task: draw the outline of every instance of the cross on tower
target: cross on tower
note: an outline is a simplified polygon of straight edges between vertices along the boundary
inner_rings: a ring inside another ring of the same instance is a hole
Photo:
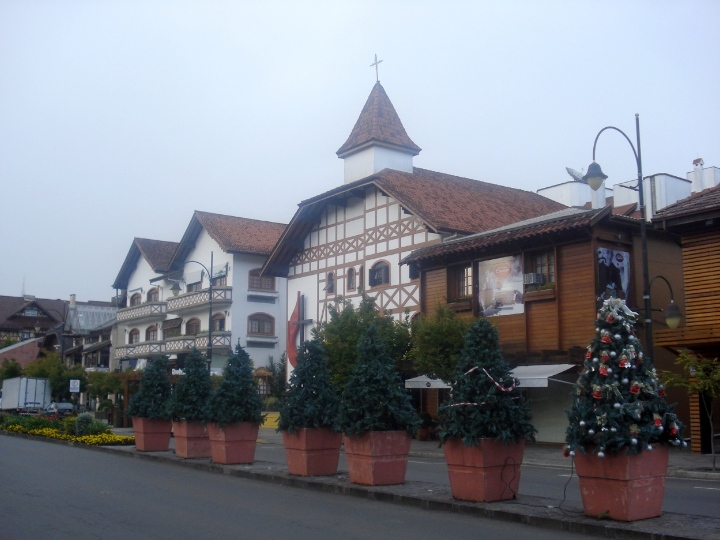
[[[375,67],[376,73],[376,79],[378,83],[379,81],[378,65],[384,60],[378,60],[377,58],[377,54],[375,54],[374,59],[375,59],[374,63],[371,64],[370,67]]]

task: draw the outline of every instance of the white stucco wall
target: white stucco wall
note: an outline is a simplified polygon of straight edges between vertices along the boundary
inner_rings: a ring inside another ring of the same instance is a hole
[[[383,147],[373,146],[344,158],[344,182],[349,183],[359,179],[364,178],[380,171],[386,168],[407,172],[413,172],[413,155]]]

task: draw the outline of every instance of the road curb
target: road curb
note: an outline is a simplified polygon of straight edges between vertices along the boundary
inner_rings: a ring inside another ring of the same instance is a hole
[[[183,459],[176,456],[173,451],[146,453],[137,452],[134,446],[90,446],[65,441],[12,433],[2,432],[6,436],[38,440],[153,462],[186,467],[201,471],[266,482],[278,485],[307,489],[333,494],[356,497],[438,511],[461,513],[491,519],[496,519],[550,529],[611,538],[666,540],[691,539],[720,539],[720,519],[668,513],[657,518],[629,523],[600,520],[584,516],[579,505],[570,503],[563,503],[564,509],[559,508],[556,500],[521,495],[516,500],[491,503],[472,503],[453,500],[449,487],[413,481],[393,486],[362,486],[350,483],[345,472],[329,477],[299,477],[289,475],[285,467],[276,463],[258,461],[250,465],[222,465],[213,463],[208,459]]]

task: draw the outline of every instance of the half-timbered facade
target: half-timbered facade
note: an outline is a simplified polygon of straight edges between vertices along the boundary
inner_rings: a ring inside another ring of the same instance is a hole
[[[342,186],[300,203],[298,210],[272,252],[262,274],[288,277],[288,353],[292,364],[295,346],[309,337],[309,327],[328,320],[328,308],[342,297],[356,302],[363,293],[376,298],[377,306],[400,317],[404,312],[415,313],[420,309],[420,279],[411,268],[400,266],[399,261],[414,250],[437,243],[450,235],[464,235],[496,227],[563,208],[560,204],[533,193],[414,167],[413,158],[421,150],[408,136],[384,89],[378,82],[374,87],[348,139],[337,152],[345,166],[345,178]]]
[[[157,354],[168,354],[172,366],[182,368],[186,356],[194,347],[207,353],[212,348],[212,368],[217,371],[221,369],[236,344],[242,345],[250,355],[257,367],[267,366],[271,359],[278,360],[285,348],[285,320],[286,302],[284,279],[260,276],[260,271],[271,249],[286,226],[282,224],[196,211],[180,243],[135,239],[113,287],[123,291],[124,305],[117,314],[119,343],[114,344],[115,364],[137,365]]]

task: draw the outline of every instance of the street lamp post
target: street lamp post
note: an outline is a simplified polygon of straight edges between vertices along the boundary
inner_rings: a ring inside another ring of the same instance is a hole
[[[641,236],[643,292],[646,340],[646,349],[651,358],[654,354],[654,342],[653,337],[650,292],[651,282],[649,278],[648,252],[647,245],[647,229],[646,208],[644,198],[642,164],[640,138],[639,114],[635,114],[636,140],[637,147],[635,147],[629,137],[621,130],[613,126],[608,126],[600,130],[596,136],[593,147],[593,160],[583,178],[594,191],[598,190],[607,176],[602,171],[600,166],[595,160],[596,148],[599,137],[605,130],[613,130],[619,132],[629,143],[635,158],[637,169],[637,187],[632,189],[636,189],[638,193],[641,218],[640,230]],[[680,320],[681,314],[672,297],[672,289],[667,279],[661,276],[657,276],[653,280],[661,277],[670,287],[672,301],[666,310],[668,325],[674,324],[676,328]]]
[[[212,273],[213,263],[213,253],[211,250],[210,259],[210,270],[203,264],[197,261],[191,260],[183,262],[183,267],[189,263],[194,263],[199,265],[208,273],[209,279],[209,288],[208,286],[209,302],[208,337],[207,353],[208,371],[211,370],[213,348],[212,335],[212,321],[213,313],[212,309],[213,289],[212,285],[213,277]],[[174,296],[178,295],[180,291],[180,287],[176,280],[171,287],[171,290]]]

